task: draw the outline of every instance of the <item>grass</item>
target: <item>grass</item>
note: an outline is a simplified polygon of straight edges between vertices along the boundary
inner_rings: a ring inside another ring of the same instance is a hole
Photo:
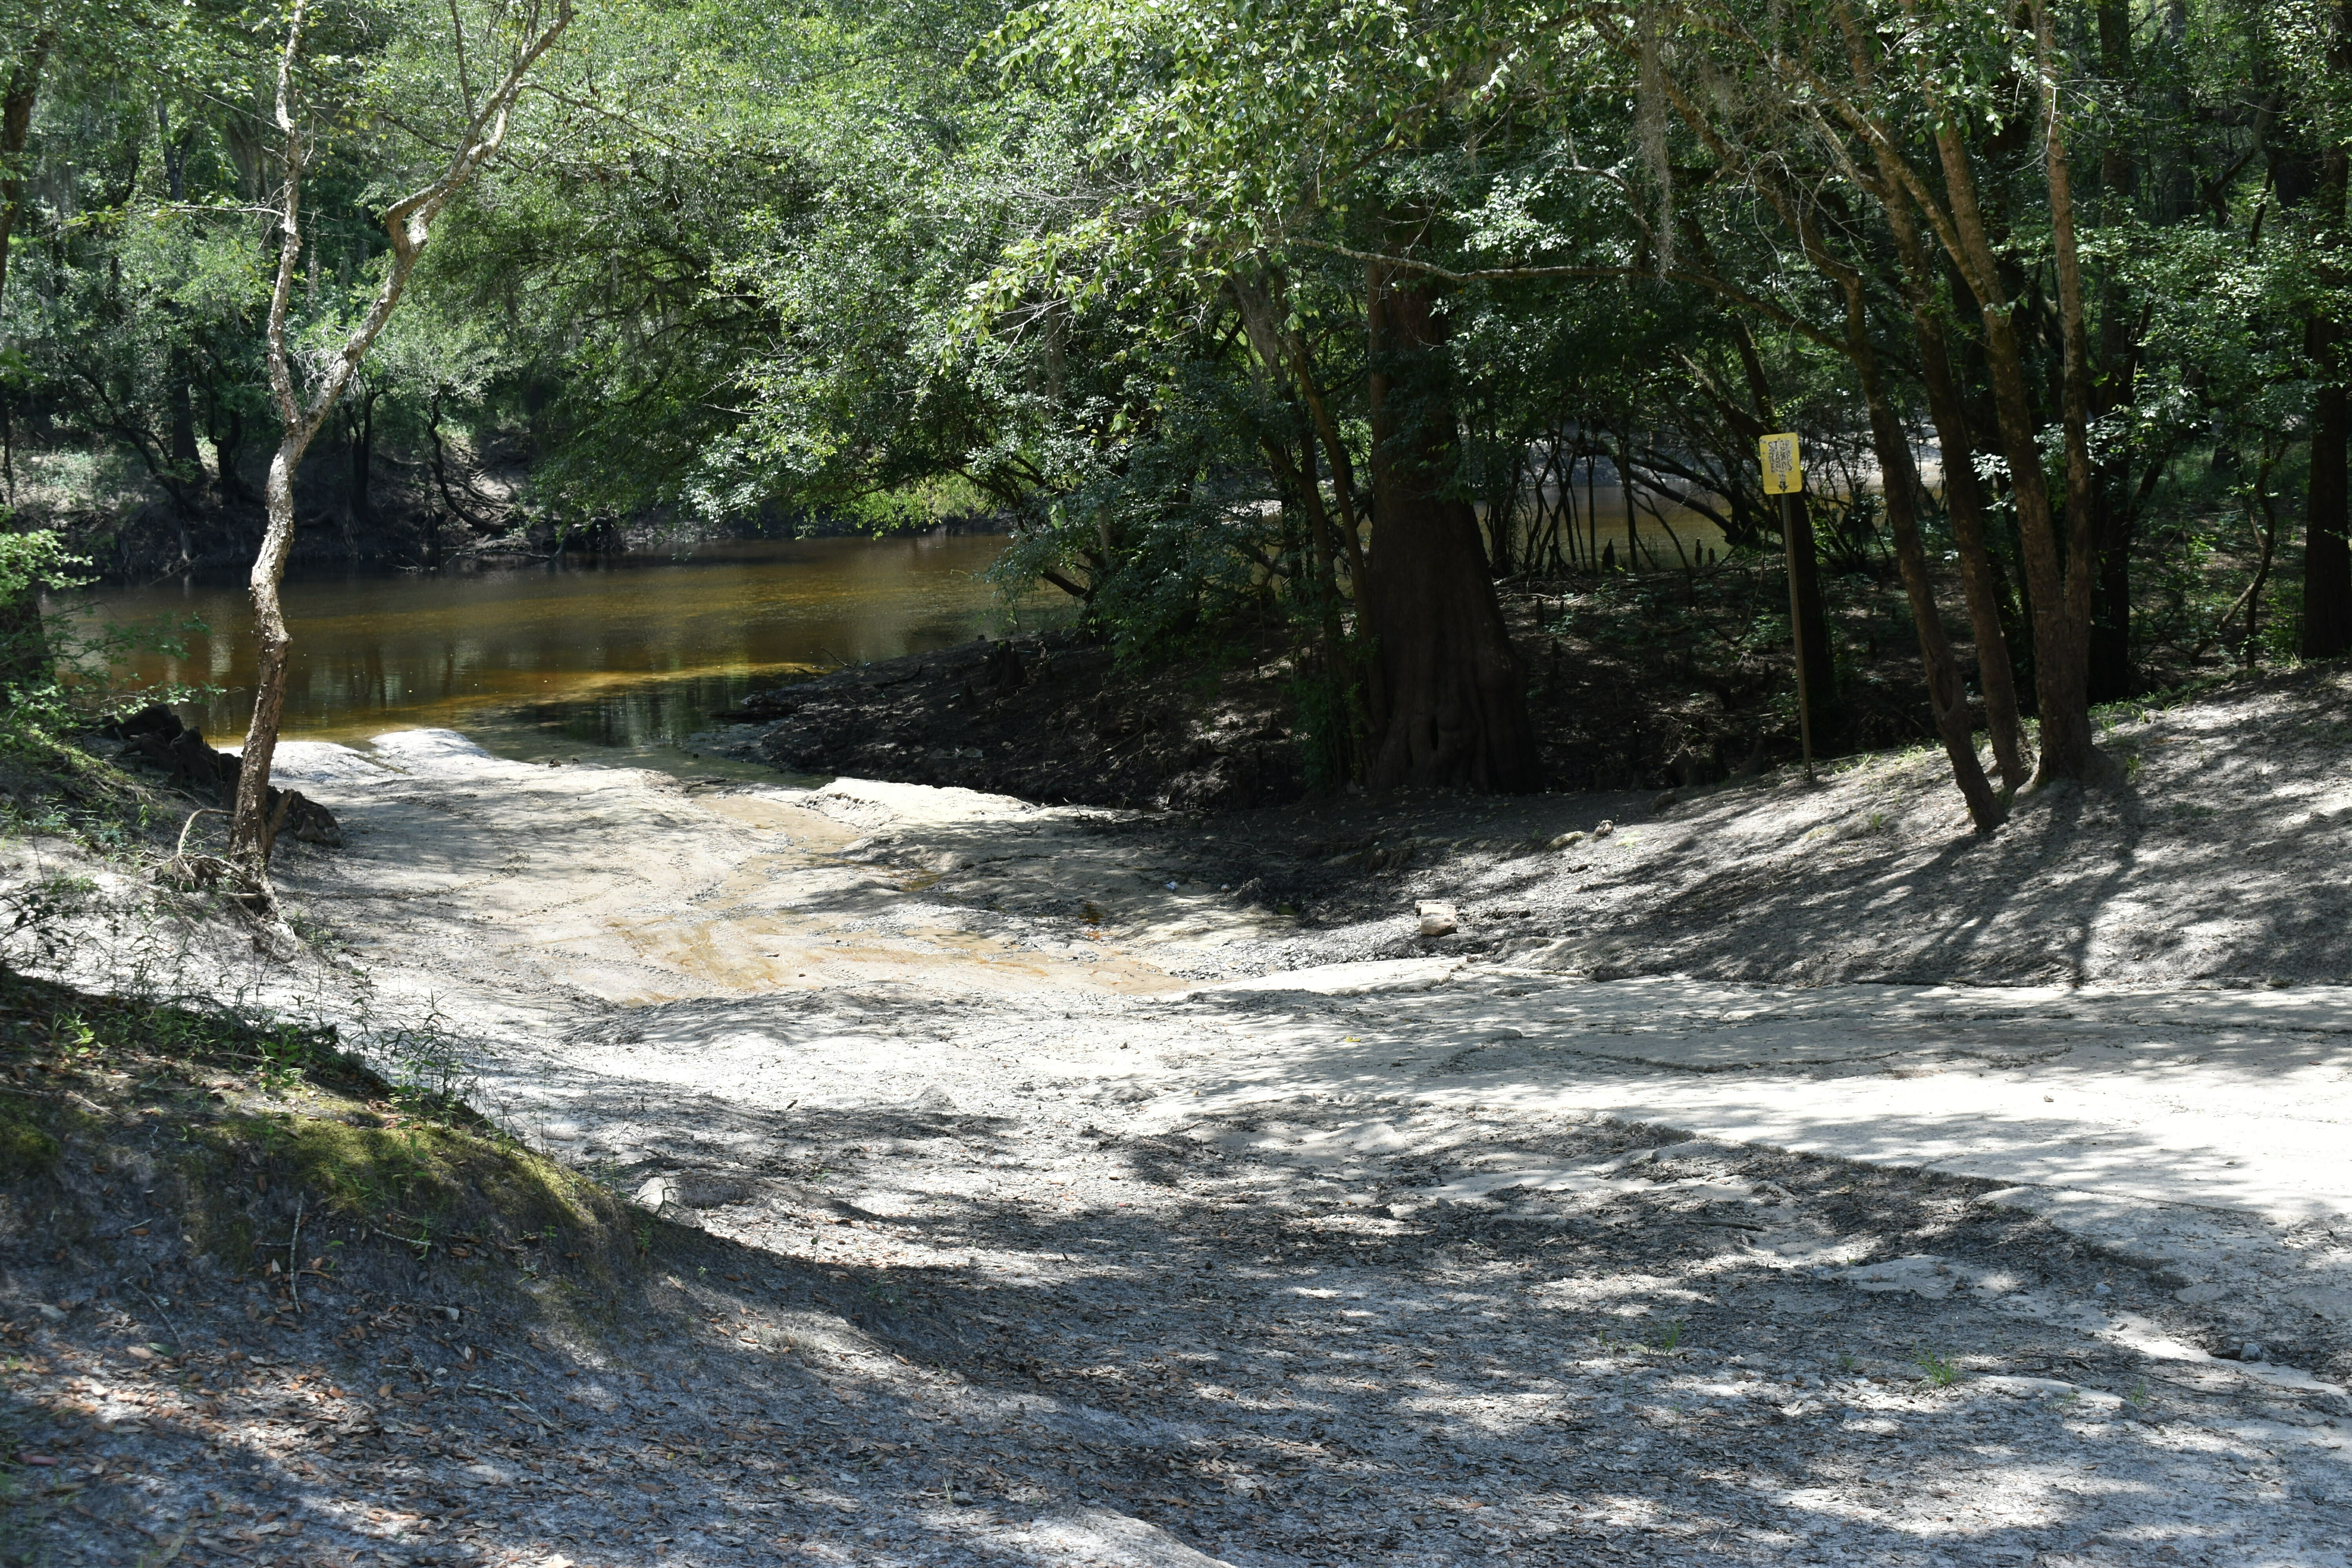
[[[13,1182],[45,1173],[57,1163],[61,1147],[58,1137],[32,1119],[26,1110],[14,1104],[0,1105],[0,1182]]]
[[[1960,1380],[1963,1373],[1956,1363],[1930,1351],[1922,1351],[1915,1358],[1915,1364],[1919,1366],[1928,1385],[1936,1390],[1948,1388]]]
[[[174,1237],[234,1273],[263,1275],[291,1305],[304,1274],[334,1275],[362,1257],[444,1276],[439,1289],[466,1284],[486,1290],[571,1280],[603,1288],[635,1271],[652,1243],[642,1215],[589,1176],[535,1152],[474,1112],[452,1090],[446,1044],[429,1058],[413,1082],[393,1083],[339,1048],[332,1031],[81,992],[0,968],[0,1241],[30,1244],[79,1269],[134,1237]]]

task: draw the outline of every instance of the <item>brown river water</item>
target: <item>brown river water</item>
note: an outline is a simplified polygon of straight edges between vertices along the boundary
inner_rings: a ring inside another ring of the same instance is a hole
[[[290,579],[283,594],[294,647],[283,731],[287,737],[356,742],[392,729],[457,729],[494,752],[518,760],[598,752],[657,766],[688,762],[680,744],[748,694],[816,670],[939,647],[1053,617],[1069,601],[1054,591],[1009,605],[982,575],[1006,542],[993,536],[929,536],[911,539],[719,542],[682,556],[647,554],[425,574],[313,575]],[[235,748],[249,721],[256,666],[249,605],[241,580],[98,590],[56,602],[50,611],[118,624],[195,617],[207,628],[186,636],[184,658],[149,650],[117,669],[136,679],[219,689],[179,707],[216,744]]]

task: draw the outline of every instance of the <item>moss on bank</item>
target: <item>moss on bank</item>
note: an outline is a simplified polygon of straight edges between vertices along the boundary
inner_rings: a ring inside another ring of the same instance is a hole
[[[0,969],[0,1258],[64,1265],[91,1275],[152,1280],[160,1269],[251,1278],[268,1285],[274,1313],[298,1312],[306,1280],[498,1309],[548,1328],[584,1330],[611,1314],[594,1308],[643,1271],[654,1222],[587,1175],[531,1151],[455,1100],[397,1089],[339,1047],[331,1032],[266,1026],[194,1008],[94,994]]]

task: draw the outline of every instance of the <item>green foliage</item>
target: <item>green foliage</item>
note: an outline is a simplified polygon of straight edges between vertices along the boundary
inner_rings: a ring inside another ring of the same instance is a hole
[[[90,563],[70,553],[54,531],[39,531],[0,533],[0,601],[13,601],[30,591],[83,585],[93,579],[85,574]]]
[[[1527,10],[1465,0],[919,0],[894,8],[626,0],[586,11],[562,49],[560,89],[527,100],[509,152],[447,214],[404,302],[305,473],[307,511],[367,531],[366,453],[399,451],[429,539],[530,525],[554,544],[621,528],[902,531],[984,514],[1014,529],[1003,584],[1058,584],[1131,660],[1235,625],[1289,628],[1313,776],[1342,781],[1362,740],[1354,675],[1359,663],[1352,558],[1370,543],[1372,393],[1448,417],[1459,458],[1439,488],[1479,506],[1501,574],[1688,584],[1723,557],[1777,549],[1780,517],[1758,489],[1753,441],[1767,424],[1803,435],[1828,588],[1888,571],[1887,517],[1849,325],[1865,340],[1899,424],[1927,430],[1913,310],[1947,337],[1964,399],[1988,408],[1985,322],[1932,222],[1925,298],[1908,298],[1874,155],[1888,146],[1948,205],[1937,126],[1953,125],[2015,301],[2041,467],[2063,491],[2061,300],[2029,13],[1940,0]],[[2319,187],[2352,131],[2334,12],[2297,0],[2187,0],[2108,37],[2081,7],[2060,16],[2052,69],[2073,154],[2095,388],[2085,437],[2103,516],[2129,517],[2130,654],[2143,681],[2288,657],[2298,611],[2297,510],[2315,391],[2341,371],[2314,358],[2314,324],[2352,317],[2340,230]],[[218,5],[13,1],[0,51],[13,67],[49,34],[0,325],[0,393],[42,510],[123,571],[246,550],[255,457],[276,434],[258,339],[276,254],[262,202],[278,21]],[[460,61],[449,21],[495,55],[514,18],[495,4],[318,8],[304,85],[320,138],[294,338],[310,362],[332,352],[383,275],[383,205],[444,154]],[[1369,353],[1370,266],[1431,280],[1449,340],[1424,384],[1402,385]],[[2024,680],[2035,674],[2009,451],[1983,430],[1975,464],[1993,493],[1988,547]],[[1787,630],[1774,611],[1719,600],[1687,616],[1706,658],[1742,685]],[[512,511],[483,508],[447,476],[496,452],[528,456],[528,485]],[[132,474],[143,510],[101,506],[40,466],[76,451]],[[8,733],[55,735],[64,694],[22,680]],[[1624,504],[1705,526],[1630,545]],[[1931,493],[1926,542],[1947,567],[1958,543]]]
[[[1926,1382],[1930,1387],[1937,1389],[1948,1388],[1959,1380],[1963,1374],[1957,1363],[1930,1351],[1923,1351],[1915,1357],[1915,1363],[1920,1369]]]

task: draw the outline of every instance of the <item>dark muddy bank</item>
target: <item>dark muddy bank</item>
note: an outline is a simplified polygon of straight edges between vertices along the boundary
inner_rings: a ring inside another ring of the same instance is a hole
[[[719,720],[746,726],[712,736],[709,748],[793,771],[975,788],[1045,803],[1221,812],[1289,804],[1312,794],[1298,701],[1301,670],[1288,627],[1227,628],[1217,642],[1119,661],[1107,644],[1067,629],[991,641],[850,668],[754,696]],[[1770,616],[1777,588],[1770,571],[1734,564],[1695,574],[1504,584],[1503,605],[1527,678],[1548,791],[1661,791],[1756,773],[1798,754],[1790,658]],[[1843,685],[1814,720],[1822,755],[1895,747],[1933,737],[1899,595],[1874,579],[1855,578],[1837,619]]]

